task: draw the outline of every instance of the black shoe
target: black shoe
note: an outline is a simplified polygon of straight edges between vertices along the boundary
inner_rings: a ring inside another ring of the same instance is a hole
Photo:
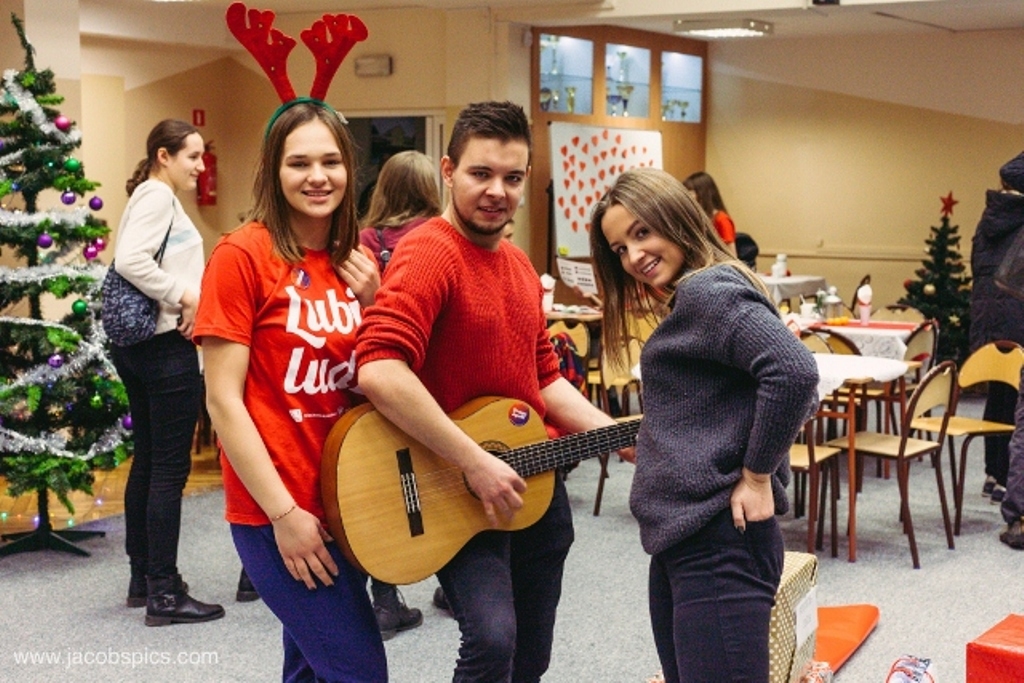
[[[1019,519],[1008,525],[1007,529],[1000,534],[1000,541],[1012,548],[1020,550],[1024,548],[1024,531],[1022,531],[1022,521]]]
[[[418,627],[422,624],[423,618],[421,610],[408,607],[396,587],[374,584],[374,611],[383,641],[393,637],[399,632]]]
[[[449,613],[451,616],[452,610],[442,587],[438,586],[433,595],[432,602],[435,607]]]
[[[997,505],[1002,503],[1006,494],[1006,489],[1003,485],[996,484],[993,489],[990,495],[990,503]]]
[[[225,611],[221,605],[203,603],[189,596],[184,590],[180,575],[167,577],[147,577],[148,592],[145,621],[146,626],[163,626],[178,623],[196,623],[215,620],[224,617]]]
[[[987,497],[991,495],[998,481],[992,476],[988,475],[985,480],[983,484],[982,493],[981,491],[982,496]]]
[[[133,573],[130,580],[126,605],[130,608],[140,608],[146,606],[148,592],[146,578],[144,574],[140,575]],[[181,581],[181,590],[186,594],[189,588],[187,582]]]
[[[240,573],[236,595],[236,601],[241,602],[249,602],[258,600],[260,596],[243,568]]]

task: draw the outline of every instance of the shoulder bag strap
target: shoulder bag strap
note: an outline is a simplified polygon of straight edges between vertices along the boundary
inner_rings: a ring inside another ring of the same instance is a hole
[[[172,200],[172,213],[171,220],[160,248],[154,257],[158,264],[158,265],[162,263],[162,259],[168,242],[170,232],[174,222],[175,212],[174,213],[175,205],[173,198]]]
[[[384,240],[384,233],[382,227],[376,227],[375,230],[380,247],[380,257],[382,264],[382,270],[387,267],[391,256],[391,251],[386,246]]]

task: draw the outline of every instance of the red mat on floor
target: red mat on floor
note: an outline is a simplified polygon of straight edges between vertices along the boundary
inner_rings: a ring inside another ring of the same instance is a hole
[[[837,672],[840,668],[866,639],[878,623],[879,615],[879,607],[869,604],[857,604],[840,606],[818,606],[818,624],[814,660],[828,662],[833,672]]]

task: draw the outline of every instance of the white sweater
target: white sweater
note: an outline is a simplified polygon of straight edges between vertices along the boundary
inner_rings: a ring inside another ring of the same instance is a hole
[[[199,295],[204,266],[203,238],[176,198],[170,186],[159,180],[149,179],[138,186],[132,194],[122,216],[117,235],[114,264],[116,271],[145,294],[160,302],[160,312],[155,333],[160,334],[176,328],[180,308],[179,301],[187,288]],[[154,257],[159,250],[170,225],[170,233],[161,263],[158,265]]]

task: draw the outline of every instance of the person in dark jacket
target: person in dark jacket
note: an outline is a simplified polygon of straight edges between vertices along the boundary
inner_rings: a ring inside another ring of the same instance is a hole
[[[994,280],[995,273],[1016,236],[1024,225],[1024,151],[1000,168],[1001,189],[987,191],[986,206],[973,238],[970,348],[972,352],[989,342],[1005,339],[1024,345],[1024,302],[999,289]],[[985,452],[985,482],[982,495],[990,495],[994,504],[1001,503],[1005,496],[1009,461],[1008,436],[986,437]],[[990,382],[983,419],[1007,423],[1013,423],[1017,394],[1010,386]]]

